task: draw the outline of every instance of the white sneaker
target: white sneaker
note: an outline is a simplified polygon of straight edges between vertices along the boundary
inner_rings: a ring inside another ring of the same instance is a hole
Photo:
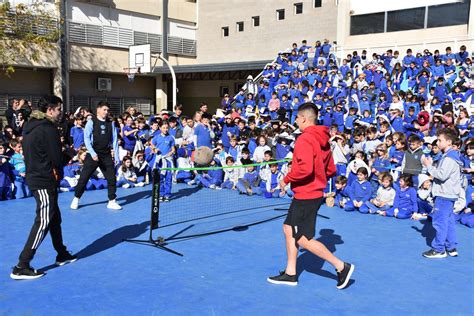
[[[128,189],[126,188],[130,188],[130,184],[128,183],[126,183],[122,185],[122,187]]]
[[[77,210],[79,206],[79,198],[75,197],[74,197],[71,203],[70,208],[74,210]]]
[[[116,210],[120,210],[123,208],[115,201],[117,200],[110,200],[108,203],[107,208]]]
[[[144,182],[140,182],[135,185],[137,187],[142,187],[146,184]]]
[[[211,189],[216,189],[216,185],[214,184],[212,184],[208,187]]]
[[[191,180],[187,182],[187,185],[191,186],[195,184],[196,182],[193,180]]]
[[[59,191],[60,189],[60,192],[69,192],[69,188],[60,187]]]

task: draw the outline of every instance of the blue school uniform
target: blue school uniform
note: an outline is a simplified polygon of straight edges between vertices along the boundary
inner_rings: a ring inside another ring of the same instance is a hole
[[[411,217],[413,213],[418,212],[417,195],[416,190],[412,187],[408,187],[408,188],[397,190],[395,198],[393,207],[385,211],[387,216],[395,217],[395,209],[398,209],[398,213],[396,217],[400,219],[406,219]]]
[[[84,129],[81,127],[74,126],[71,128],[70,135],[70,136],[72,139],[74,149],[77,150],[82,146],[84,145]]]
[[[194,130],[194,134],[197,138],[196,143],[197,147],[205,146],[206,147],[213,148],[212,144],[211,131],[208,127],[202,124],[198,124],[195,128]]]
[[[359,207],[355,207],[353,203],[355,201],[362,202],[366,202],[371,198],[372,194],[372,190],[371,186],[369,182],[365,180],[361,182],[357,180],[350,185],[348,192],[350,199],[346,204],[344,208],[345,211],[350,211],[359,210]]]
[[[159,134],[153,138],[152,143],[159,151],[158,155],[165,156],[171,151],[175,144],[175,140],[171,135],[167,135]],[[160,178],[160,196],[163,197],[168,198],[171,196],[172,180],[172,171],[165,171]],[[169,167],[173,167],[172,157],[168,157],[155,162],[160,168]]]

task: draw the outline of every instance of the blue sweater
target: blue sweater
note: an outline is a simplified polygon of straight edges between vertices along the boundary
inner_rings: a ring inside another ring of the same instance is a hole
[[[352,201],[360,201],[364,202],[369,200],[372,194],[372,189],[370,183],[367,181],[360,182],[358,181],[354,181],[350,186],[348,190],[348,194]]]
[[[417,192],[416,191],[413,187],[409,187],[409,188],[397,190],[395,198],[393,207],[399,209],[410,210],[414,212],[418,212],[417,196]]]

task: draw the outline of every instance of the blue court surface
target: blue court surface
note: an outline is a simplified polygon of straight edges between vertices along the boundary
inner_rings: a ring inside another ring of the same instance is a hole
[[[125,207],[122,211],[106,210],[106,191],[86,192],[77,211],[69,210],[72,193],[60,193],[65,244],[81,258],[77,262],[58,268],[54,267],[55,253],[48,236],[41,245],[31,266],[48,271],[45,277],[31,281],[14,281],[9,278],[12,266],[16,263],[34,218],[34,199],[1,202],[0,257],[0,315],[110,315],[298,315],[339,314],[398,315],[403,314],[472,315],[474,311],[473,289],[473,230],[457,225],[459,258],[427,259],[420,256],[435,233],[430,223],[391,219],[322,207],[319,213],[329,218],[318,217],[316,238],[323,242],[342,259],[354,263],[356,267],[351,286],[343,291],[336,289],[336,274],[332,267],[309,253],[301,252],[298,262],[299,284],[295,287],[269,284],[265,279],[284,268],[286,260],[281,224],[290,200],[242,196],[230,191],[219,191],[176,185],[174,199],[162,207],[161,228],[154,231],[154,236],[172,237],[167,246],[184,255],[177,255],[145,245],[123,242],[127,238],[147,239],[148,235],[151,186],[138,189],[118,189],[119,202]]]

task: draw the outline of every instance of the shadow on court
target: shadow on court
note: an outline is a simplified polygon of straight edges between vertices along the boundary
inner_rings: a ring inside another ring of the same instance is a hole
[[[419,222],[423,224],[423,226],[421,229],[415,226],[411,226],[411,228],[420,233],[422,237],[424,237],[426,241],[426,245],[431,247],[431,244],[436,235],[436,231],[432,225],[432,224],[431,220],[426,219],[428,220],[422,220]]]
[[[128,225],[118,228],[96,240],[75,254],[79,259],[84,259],[86,258],[107,250],[116,246],[124,241],[124,239],[131,239],[136,238],[146,232],[149,226],[150,221],[146,221],[139,224]],[[58,266],[54,264],[38,269],[42,271],[47,271],[53,269]]]
[[[303,250],[297,261],[297,277],[299,277],[303,271],[306,271],[330,279],[337,280],[337,276],[335,272],[330,272],[322,269],[325,261],[322,259],[314,255],[310,251]],[[330,229],[320,229],[320,237],[316,239],[327,247],[330,252],[335,253],[336,251],[336,245],[345,244],[340,235],[334,234],[334,230]],[[349,283],[349,286],[356,282],[352,279]]]
[[[173,193],[171,199],[169,200],[173,201],[177,199],[178,199],[190,196],[195,193],[201,190],[203,188],[200,186],[194,186],[196,187],[192,187],[181,189],[175,193]]]

